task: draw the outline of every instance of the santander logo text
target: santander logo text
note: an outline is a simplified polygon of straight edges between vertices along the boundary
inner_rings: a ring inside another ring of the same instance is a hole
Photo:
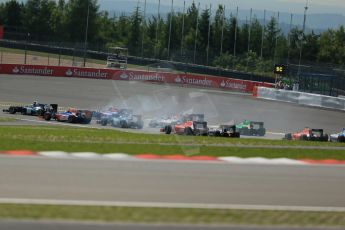
[[[104,72],[100,70],[85,70],[76,68],[74,69],[68,69],[65,74],[66,76],[71,77],[78,77],[95,78],[106,78],[108,77],[108,73]]]
[[[153,73],[147,72],[149,73],[139,72],[123,72],[120,74],[120,78],[124,80],[135,81],[149,81],[164,82],[166,78],[158,73]]]
[[[203,79],[199,78],[184,76],[177,76],[174,81],[175,81],[175,83],[187,84],[203,86],[212,86],[213,81],[212,80],[208,80],[205,76]]]
[[[52,76],[54,71],[54,70],[47,67],[36,67],[20,66],[16,66],[12,69],[12,73],[17,74],[28,74],[43,75]]]
[[[223,80],[220,84],[220,85],[222,88],[226,88],[240,90],[247,90],[247,84],[238,82],[236,82],[229,80]]]

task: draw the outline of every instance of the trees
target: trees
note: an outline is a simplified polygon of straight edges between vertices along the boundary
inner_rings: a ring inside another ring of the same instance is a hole
[[[268,22],[266,27],[265,30],[265,40],[264,44],[265,44],[264,48],[264,52],[263,56],[266,58],[273,58],[275,54],[275,40],[281,31],[280,30],[278,27],[278,25],[277,21],[275,17],[271,17],[270,21]]]
[[[129,49],[132,53],[133,55],[137,55],[140,53],[140,49],[139,49],[141,42],[140,44],[141,38],[141,29],[142,17],[139,6],[137,6],[130,19],[130,29],[128,41],[127,45]]]
[[[94,42],[97,38],[98,33],[97,17],[99,17],[99,12],[98,14],[99,7],[96,0],[69,0],[65,7],[65,34],[68,40],[74,42],[83,42],[85,37],[87,19],[88,17],[88,42]]]
[[[272,17],[265,26],[264,35],[263,60],[256,62],[261,53],[261,42],[263,25],[259,19],[254,16],[251,23],[239,20],[232,15],[228,17],[224,14],[225,8],[221,5],[214,6],[216,14],[212,14],[208,6],[202,10],[193,1],[184,14],[173,12],[169,17],[153,15],[147,17],[147,22],[143,24],[143,17],[139,6],[129,15],[124,13],[117,16],[104,12],[99,12],[98,0],[27,0],[24,4],[17,0],[9,0],[4,3],[0,3],[0,24],[5,24],[5,33],[12,33],[16,35],[11,38],[54,42],[79,43],[83,47],[86,31],[87,17],[88,19],[88,43],[98,47],[121,46],[127,46],[131,55],[141,56],[142,39],[144,39],[144,57],[167,59],[167,53],[170,29],[170,18],[172,23],[170,42],[170,51],[169,58],[179,61],[194,62],[194,48],[196,39],[196,63],[201,64],[212,63],[226,67],[239,66],[243,64],[241,60],[245,60],[244,63],[255,62],[257,66],[266,65],[274,60],[282,62],[289,60],[298,60],[302,41],[303,41],[302,58],[314,62],[330,62],[341,65],[345,65],[345,30],[344,26],[317,34],[313,31],[304,35],[299,27],[292,28],[289,34],[290,44],[288,44],[287,37],[280,29],[276,18]],[[250,51],[248,54],[248,43],[249,27],[251,31]],[[184,21],[184,37],[181,33],[183,17]],[[181,58],[181,46],[183,42],[183,52]],[[235,45],[235,30],[236,31],[236,47]],[[207,52],[209,60],[207,61]]]
[[[22,21],[23,5],[19,3],[15,0],[11,0],[7,2],[1,7],[0,8],[2,8],[2,10],[0,9],[0,19],[0,24],[6,24],[7,26],[18,27],[22,26]]]
[[[55,1],[51,0],[28,0],[25,5],[23,16],[23,22],[22,20],[23,25],[26,29],[27,33],[34,39],[41,40],[47,40],[47,38],[53,35],[53,29],[52,31],[51,21],[54,9],[56,5]]]

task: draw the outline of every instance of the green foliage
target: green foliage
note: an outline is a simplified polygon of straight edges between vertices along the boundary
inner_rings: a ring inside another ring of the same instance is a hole
[[[254,16],[250,23],[248,19],[245,23],[238,22],[234,14],[224,18],[224,5],[211,6],[215,13],[211,13],[208,6],[202,10],[194,1],[187,9],[185,14],[173,12],[165,16],[150,15],[143,19],[143,13],[139,6],[135,8],[130,16],[124,14],[120,15],[111,15],[107,12],[100,12],[97,0],[27,0],[24,4],[17,0],[10,0],[5,3],[0,3],[0,24],[21,31],[24,39],[37,40],[41,39],[56,42],[84,43],[86,29],[88,9],[89,13],[87,40],[90,48],[93,44],[99,49],[111,46],[128,46],[130,55],[141,55],[142,41],[143,41],[143,56],[150,58],[171,59],[177,61],[186,61],[193,62],[195,41],[196,40],[196,64],[213,64],[221,67],[232,68],[239,70],[247,70],[267,75],[271,74],[273,63],[279,60],[295,60],[299,59],[301,45],[303,45],[302,59],[317,62],[329,62],[339,65],[345,65],[345,30],[343,25],[337,29],[331,29],[320,34],[311,33],[305,34],[298,28],[293,28],[288,35],[283,34],[279,27],[277,18],[273,17],[266,23],[263,34],[263,24]],[[258,59],[261,55],[261,43],[263,42],[263,60]],[[206,55],[208,41],[210,44],[208,61]],[[169,46],[170,20],[172,26]],[[181,59],[181,43],[183,47],[183,59]],[[252,69],[251,65],[256,65],[259,69]],[[168,58],[168,45],[171,51]],[[249,32],[250,30],[250,43],[248,46]],[[183,19],[184,21],[183,36],[182,31]],[[235,57],[227,56],[230,54],[237,56]],[[198,35],[196,39],[196,30]]]

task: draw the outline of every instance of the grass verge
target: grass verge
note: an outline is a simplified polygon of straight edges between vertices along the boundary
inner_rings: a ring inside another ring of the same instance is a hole
[[[301,159],[305,158],[314,159],[330,159],[345,160],[345,153],[344,149],[316,149],[320,146],[336,147],[345,146],[344,144],[310,142],[270,140],[258,139],[238,139],[203,137],[193,137],[170,135],[140,134],[123,132],[115,130],[105,130],[78,128],[74,127],[41,126],[37,127],[25,126],[2,126],[0,129],[0,150],[26,149],[36,151],[52,151],[81,152],[81,151],[101,153],[107,153],[122,152],[130,154],[143,154],[148,153],[164,155],[167,154],[182,154],[190,156],[206,155],[215,156],[261,157],[272,158],[286,157],[294,159]],[[315,146],[315,149],[303,149],[303,146]],[[296,146],[293,148],[288,148],[291,146]]]
[[[160,223],[197,224],[232,224],[259,225],[263,226],[272,225],[277,226],[281,225],[288,226],[324,226],[345,227],[345,212],[303,212],[281,211],[224,210],[188,209],[156,208],[109,207],[91,206],[43,205],[34,205],[0,204],[0,219],[10,218],[19,219],[33,219],[68,220],[91,221],[120,222]]]

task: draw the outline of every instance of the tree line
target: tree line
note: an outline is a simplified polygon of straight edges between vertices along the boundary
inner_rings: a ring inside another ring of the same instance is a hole
[[[172,12],[167,15],[146,15],[142,8],[138,5],[131,14],[109,15],[108,11],[101,11],[97,0],[28,0],[24,3],[13,0],[0,4],[0,23],[13,32],[21,32],[29,39],[54,42],[84,43],[87,27],[87,40],[88,48],[105,49],[112,46],[129,47],[129,55],[217,66],[242,70],[267,72],[272,70],[273,63],[288,63],[299,59],[302,50],[302,59],[314,62],[325,62],[340,65],[345,65],[345,30],[343,25],[336,29],[329,29],[320,34],[312,32],[307,34],[297,27],[292,28],[287,35],[280,28],[276,17],[269,18],[265,24],[255,16],[241,23],[237,18],[236,14],[226,15],[223,5],[218,5],[215,11],[207,7],[202,7],[194,2],[183,12]]]

